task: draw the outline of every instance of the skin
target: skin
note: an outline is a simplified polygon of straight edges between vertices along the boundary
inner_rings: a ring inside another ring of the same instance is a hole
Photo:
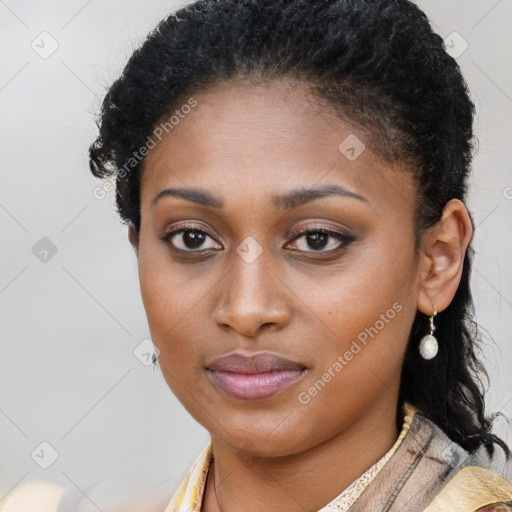
[[[471,221],[462,201],[450,200],[438,225],[423,233],[418,251],[414,246],[414,211],[417,193],[412,175],[398,165],[384,164],[371,150],[366,135],[313,101],[306,91],[277,82],[269,86],[256,86],[242,82],[219,85],[195,95],[198,105],[149,152],[141,179],[141,230],[129,226],[129,238],[137,254],[141,291],[153,342],[160,349],[159,363],[167,383],[190,414],[211,433],[215,464],[208,476],[203,508],[206,512],[318,510],[332,500],[392,447],[399,433],[396,417],[401,367],[409,334],[417,309],[428,315],[448,307],[460,281],[465,252],[472,235]],[[225,394],[211,383],[204,366],[208,360],[236,350],[272,351],[309,367],[300,380],[279,394],[263,400],[240,401]],[[361,332],[374,325],[397,302],[402,308],[306,405],[297,400],[300,392],[307,392],[351,345]],[[365,201],[333,194],[285,211],[272,204],[272,195],[333,183],[364,197]],[[199,187],[222,198],[224,208],[206,207],[178,197],[165,197],[150,205],[157,194],[167,187]],[[320,226],[355,238],[348,245],[328,236],[320,247],[305,235],[289,236],[293,229],[299,231]],[[191,246],[180,233],[165,242],[160,238],[185,222],[206,233],[202,246]],[[338,145],[352,133],[366,145],[366,150],[352,162],[339,151]],[[254,237],[263,252],[249,264],[235,250],[248,237]]]

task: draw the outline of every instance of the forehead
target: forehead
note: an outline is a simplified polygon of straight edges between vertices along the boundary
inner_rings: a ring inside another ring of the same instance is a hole
[[[384,163],[370,150],[366,134],[338,116],[333,110],[322,104],[306,91],[280,83],[264,86],[241,84],[226,84],[192,95],[197,104],[185,114],[175,110],[177,123],[166,133],[146,157],[141,183],[141,202],[146,206],[161,189],[177,185],[208,188],[225,198],[228,205],[231,198],[242,195],[264,201],[270,196],[288,189],[310,187],[324,183],[335,183],[378,202],[387,197],[397,205],[401,202],[410,205],[414,192],[413,181],[410,174],[397,166]]]

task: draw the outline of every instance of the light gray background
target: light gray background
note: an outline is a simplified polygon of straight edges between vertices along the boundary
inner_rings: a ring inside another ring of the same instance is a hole
[[[193,421],[171,393],[159,371],[154,372],[134,355],[134,349],[150,335],[139,292],[136,259],[124,229],[114,214],[112,194],[101,201],[94,198],[93,189],[100,184],[89,172],[86,151],[96,133],[93,116],[108,86],[117,78],[132,51],[158,21],[181,4],[172,1],[84,0],[0,0],[0,237],[0,510],[8,512],[55,510],[62,493],[59,509],[80,512],[118,510],[115,505],[145,493],[154,497],[153,502],[145,501],[143,510],[163,510],[190,465],[209,438],[207,432]],[[501,410],[512,417],[512,319],[511,258],[512,250],[511,95],[511,41],[512,13],[510,0],[425,0],[420,3],[444,39],[457,31],[470,46],[457,59],[470,86],[478,112],[476,128],[479,142],[469,205],[477,224],[474,247],[477,253],[472,281],[478,322],[499,347],[489,342],[485,352],[492,385],[486,399],[490,410]],[[45,236],[57,247],[56,255],[33,254],[45,249]],[[47,470],[37,465],[50,461],[52,450],[41,442],[49,442],[59,456]],[[511,431],[502,419],[497,425],[499,434],[507,436]],[[47,56],[53,44],[59,44],[55,52]]]

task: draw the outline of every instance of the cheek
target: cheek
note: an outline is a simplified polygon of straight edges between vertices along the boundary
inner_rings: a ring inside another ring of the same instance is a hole
[[[180,387],[193,388],[200,378],[203,368],[205,348],[212,341],[207,338],[212,331],[211,314],[208,302],[223,274],[209,268],[175,262],[166,251],[156,244],[143,242],[140,247],[138,260],[141,295],[148,321],[152,341],[159,350],[159,361],[162,372],[169,385],[179,398],[182,393]]]
[[[338,400],[341,392],[344,396],[356,396],[366,392],[373,392],[391,382],[396,384],[410,329],[416,313],[416,296],[414,292],[415,274],[414,255],[412,251],[398,251],[392,244],[382,245],[366,250],[358,259],[357,263],[341,270],[338,275],[333,274],[323,288],[316,287],[304,301],[310,310],[314,312],[313,318],[320,329],[319,345],[316,349],[318,366],[309,381],[320,378],[324,383],[329,381],[330,397],[324,402],[328,407]]]
[[[185,346],[177,341],[183,338],[185,329],[190,321],[189,316],[199,318],[195,310],[198,306],[197,290],[193,287],[187,285],[186,274],[177,270],[173,271],[168,255],[162,254],[158,249],[150,251],[144,247],[140,247],[138,263],[141,295],[145,310],[153,342],[160,350],[161,367],[167,367],[174,362],[178,362],[184,358]],[[172,358],[170,353],[172,349]]]
[[[193,397],[198,395],[196,382],[201,369],[200,361],[190,356],[194,353],[194,340],[199,339],[198,332],[191,329],[200,329],[198,324],[200,317],[198,299],[194,292],[193,287],[187,286],[181,273],[169,271],[169,263],[157,258],[139,257],[139,274],[141,294],[147,318],[152,341],[159,351],[159,366],[163,376],[169,387],[175,395],[186,407],[190,408],[194,401]]]
[[[358,297],[351,293],[335,301],[325,303],[326,312],[322,319],[329,328],[323,330],[326,336],[319,336],[315,350],[316,360],[312,372],[297,391],[296,402],[304,436],[308,438],[308,443],[320,442],[350,423],[351,419],[363,416],[366,410],[381,399],[388,402],[390,396],[399,396],[400,372],[409,332],[416,311],[414,304],[398,301],[392,287],[382,286],[378,291]]]
[[[184,266],[173,261],[165,248],[160,241],[153,241],[142,238],[138,258],[138,265],[141,294],[151,328],[161,335],[164,330],[169,330],[187,314],[194,314],[194,306],[198,301],[198,297],[201,293],[196,282],[192,285],[192,277]]]
[[[330,338],[346,340],[355,338],[369,328],[377,324],[378,331],[393,330],[401,325],[405,315],[398,314],[397,309],[404,309],[407,304],[415,302],[414,286],[415,280],[414,263],[411,258],[398,251],[391,251],[387,253],[383,249],[376,247],[358,255],[354,262],[339,268],[334,267],[327,279],[312,285],[311,279],[304,282],[298,293],[312,315],[320,320],[319,324]]]

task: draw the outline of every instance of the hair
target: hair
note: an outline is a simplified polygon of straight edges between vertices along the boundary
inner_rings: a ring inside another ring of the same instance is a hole
[[[340,117],[366,133],[371,151],[385,162],[406,164],[417,185],[415,228],[417,249],[420,233],[438,222],[447,202],[453,198],[465,201],[474,146],[473,133],[474,105],[457,62],[445,51],[442,38],[433,31],[425,13],[409,0],[200,0],[189,4],[162,20],[130,57],[122,74],[107,91],[97,120],[99,135],[89,149],[90,169],[97,178],[116,177],[116,205],[120,217],[140,230],[140,178],[145,160],[133,156],[151,140],[157,126],[190,95],[209,88],[244,79],[253,84],[298,83],[318,101],[335,110]],[[428,361],[418,356],[420,338],[428,331],[428,317],[418,311],[414,320],[402,369],[399,402],[408,401],[446,432],[449,437],[471,453],[483,445],[490,456],[494,454],[494,444],[500,445],[509,458],[510,450],[502,440],[491,432],[494,416],[486,417],[482,375],[488,376],[477,355],[481,341],[476,322],[470,286],[472,251],[470,243],[464,262],[460,284],[450,305],[436,316],[436,334],[440,348],[437,357]]]

